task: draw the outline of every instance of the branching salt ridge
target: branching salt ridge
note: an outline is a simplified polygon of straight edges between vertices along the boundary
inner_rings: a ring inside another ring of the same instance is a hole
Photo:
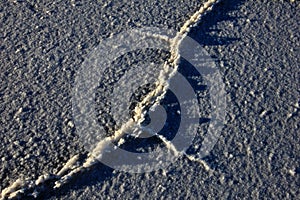
[[[54,183],[54,189],[59,188],[65,184],[77,174],[87,170],[95,164],[105,151],[109,144],[119,140],[123,137],[127,130],[129,130],[137,124],[140,124],[144,119],[144,110],[146,106],[151,105],[156,106],[164,96],[169,86],[169,80],[176,74],[178,67],[180,57],[179,46],[190,30],[191,27],[195,26],[206,12],[212,9],[213,6],[221,0],[209,0],[203,4],[198,11],[193,14],[183,25],[180,30],[174,38],[168,41],[170,42],[170,58],[164,64],[163,68],[160,73],[158,80],[155,84],[156,88],[145,96],[143,100],[135,107],[133,119],[128,120],[125,124],[123,124],[119,130],[115,131],[115,134],[100,141],[82,164],[78,166],[79,155],[76,155],[69,160],[57,174],[51,174],[41,175],[36,181],[32,180],[25,180],[17,179],[13,184],[6,188],[1,193],[0,200],[9,199],[16,199],[26,195],[28,196],[37,197],[39,193],[43,191],[45,187],[43,185],[50,182]],[[185,155],[189,160],[197,162],[203,165],[204,169],[211,172],[212,171],[208,165],[202,160],[186,154],[185,152],[179,152],[172,143],[162,136],[155,133],[152,135],[157,135],[169,150],[173,152],[176,155]]]

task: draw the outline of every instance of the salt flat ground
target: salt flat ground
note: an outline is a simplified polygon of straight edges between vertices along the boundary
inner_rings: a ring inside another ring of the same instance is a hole
[[[223,76],[228,100],[225,125],[217,143],[205,160],[214,171],[211,175],[200,165],[182,157],[164,171],[160,170],[151,173],[133,174],[116,171],[100,163],[87,172],[79,175],[59,190],[49,190],[40,195],[42,199],[104,199],[117,198],[124,199],[141,198],[150,199],[154,198],[231,199],[252,198],[294,199],[299,198],[300,173],[299,88],[299,50],[300,38],[299,34],[300,8],[299,1],[254,1],[221,0],[212,11],[202,18],[200,24],[191,31],[189,35],[202,45],[214,60]],[[147,26],[163,27],[178,30],[181,26],[199,7],[201,2],[192,0],[182,1],[137,1],[130,3],[126,1],[30,1],[19,1],[0,1],[0,56],[1,60],[0,109],[1,114],[0,139],[0,191],[6,188],[18,178],[30,178],[35,180],[40,174],[58,171],[71,156],[85,152],[72,125],[71,92],[75,74],[88,54],[98,43],[112,35],[131,28]]]

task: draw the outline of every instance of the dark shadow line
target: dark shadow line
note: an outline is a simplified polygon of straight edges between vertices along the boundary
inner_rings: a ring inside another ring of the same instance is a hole
[[[239,9],[239,7],[245,0],[224,0],[215,5],[212,11],[202,17],[201,22],[195,27],[191,31],[188,35],[198,42],[201,45],[210,45],[208,46],[217,45],[226,45],[234,42],[240,39],[239,38],[219,37],[210,34],[211,31],[215,31],[214,26],[219,22],[227,20],[232,21],[236,20],[237,18],[229,16],[228,13],[233,10]],[[85,187],[91,186],[109,179],[109,178],[113,177],[113,169],[101,163],[98,163],[87,171],[86,171],[73,177],[71,181],[57,190],[51,189],[44,193],[39,196],[38,199],[48,199],[53,197],[60,198],[68,193],[72,190],[81,189]],[[209,122],[210,118],[204,118],[200,121],[203,123]],[[208,157],[206,161],[214,160]],[[206,89],[204,88],[198,88],[201,89]]]

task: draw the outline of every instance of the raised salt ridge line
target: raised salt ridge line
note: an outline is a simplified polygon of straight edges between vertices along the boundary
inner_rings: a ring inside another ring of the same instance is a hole
[[[99,158],[111,142],[118,141],[123,136],[125,132],[136,124],[143,122],[144,116],[143,111],[146,105],[153,104],[154,106],[158,105],[159,101],[163,98],[169,86],[169,80],[176,74],[180,58],[179,47],[182,41],[190,30],[190,28],[196,25],[204,14],[212,8],[219,0],[209,0],[203,4],[198,11],[193,14],[184,24],[174,38],[170,40],[167,37],[166,40],[170,42],[170,51],[171,55],[167,62],[165,62],[163,68],[160,73],[159,79],[156,83],[156,88],[145,97],[135,108],[135,116],[124,124],[117,130],[113,136],[105,138],[98,143],[93,151],[88,156],[85,162],[80,166],[75,166],[79,158],[79,154],[72,157],[56,175],[48,174],[40,176],[36,181],[28,181],[17,179],[13,184],[6,188],[1,193],[1,200],[8,199],[14,199],[26,194],[26,191],[36,191],[26,195],[29,196],[38,197],[37,189],[38,187],[40,192],[43,191],[42,185],[49,181],[53,181],[55,185],[53,189],[58,188],[65,184],[75,175],[89,169],[92,166],[97,163]],[[202,160],[186,154],[185,152],[178,152],[172,143],[161,136],[159,137],[168,149],[178,155],[185,155],[189,160],[198,162],[204,166],[207,171],[211,171],[210,167]],[[162,39],[165,39],[163,36]]]
[[[164,136],[158,134],[151,129],[147,128],[142,128],[143,131],[146,131],[152,135],[154,135],[158,137],[165,145],[168,150],[173,152],[172,153],[177,157],[181,156],[183,155],[191,161],[200,163],[204,168],[207,171],[211,173],[215,171],[210,168],[210,167],[204,160],[200,159],[197,158],[192,155],[187,154],[185,151],[178,151],[171,141],[167,140]]]

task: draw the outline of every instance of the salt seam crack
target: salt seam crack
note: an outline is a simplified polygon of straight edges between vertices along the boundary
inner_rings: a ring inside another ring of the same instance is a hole
[[[115,132],[115,134],[100,141],[90,154],[89,153],[84,163],[80,166],[78,166],[79,154],[74,156],[70,159],[67,162],[59,172],[55,174],[40,175],[36,181],[30,180],[25,180],[17,179],[13,184],[1,191],[1,200],[8,199],[16,199],[26,194],[26,191],[35,191],[26,196],[32,196],[36,198],[43,189],[43,185],[50,181],[54,183],[53,189],[59,188],[68,182],[75,175],[83,172],[89,169],[98,162],[99,155],[101,156],[110,143],[117,141],[125,134],[127,130],[134,126],[135,124],[140,123],[144,120],[144,115],[143,111],[146,105],[150,104],[152,102],[154,106],[157,106],[160,101],[164,96],[169,86],[169,80],[176,74],[180,57],[179,50],[179,46],[190,30],[193,26],[197,25],[202,16],[212,9],[213,6],[221,0],[209,0],[201,6],[199,10],[194,13],[183,25],[180,30],[173,39],[170,40],[164,37],[159,37],[170,42],[170,49],[171,55],[169,59],[164,63],[163,70],[160,71],[159,79],[156,83],[156,89],[150,92],[135,108],[135,113],[134,117],[121,126],[121,128]],[[206,162],[191,155],[185,154],[187,153],[178,151],[174,145],[164,137],[155,133],[152,134],[155,135],[164,143],[166,147],[176,155],[186,156],[191,161],[197,162],[203,166],[206,171],[211,172],[213,171]],[[155,99],[153,103],[153,99]]]

